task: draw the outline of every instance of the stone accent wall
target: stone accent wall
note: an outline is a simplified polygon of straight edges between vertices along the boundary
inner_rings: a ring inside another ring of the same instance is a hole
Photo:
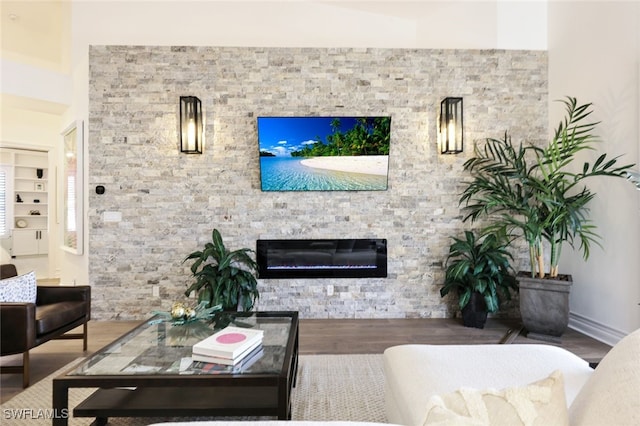
[[[181,263],[187,254],[203,246],[216,226],[230,249],[253,247],[258,238],[388,238],[389,276],[385,279],[317,279],[259,280],[261,294],[258,310],[298,310],[303,318],[359,318],[450,317],[456,315],[455,300],[438,295],[451,236],[470,226],[463,222],[457,199],[467,178],[461,169],[476,143],[488,137],[501,137],[507,129],[515,140],[539,141],[547,136],[547,52],[537,51],[310,48],[279,48],[95,46],[90,47],[89,158],[89,272],[93,295],[93,317],[97,319],[141,319],[154,310],[165,310],[180,297],[190,281],[188,264]],[[391,115],[392,119],[389,186],[388,191],[357,192],[260,192],[256,117],[261,116]],[[440,155],[437,150],[436,123],[440,101],[447,96],[464,97],[465,153],[455,156]],[[189,155],[179,153],[178,118],[180,95],[199,96],[205,115],[205,154]],[[122,212],[121,222],[104,222],[104,212]],[[105,185],[105,195],[96,195],[95,185]],[[160,297],[152,297],[153,286],[159,286]],[[327,285],[333,285],[334,295],[327,296]]]

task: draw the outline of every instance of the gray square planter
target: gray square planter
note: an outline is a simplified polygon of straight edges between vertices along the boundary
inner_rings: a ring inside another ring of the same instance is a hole
[[[571,275],[565,279],[532,278],[521,273],[517,277],[519,285],[520,308],[523,325],[528,332],[526,337],[557,343],[561,341],[561,337],[568,327],[569,317],[569,296],[572,283]]]

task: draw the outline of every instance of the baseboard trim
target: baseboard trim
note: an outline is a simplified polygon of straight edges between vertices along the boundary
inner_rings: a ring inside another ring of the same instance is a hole
[[[627,335],[627,333],[615,329],[575,313],[570,313],[569,318],[569,328],[612,346],[618,343],[621,339]]]

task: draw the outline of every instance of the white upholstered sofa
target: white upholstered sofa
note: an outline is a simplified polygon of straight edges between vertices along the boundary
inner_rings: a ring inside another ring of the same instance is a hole
[[[595,370],[590,368],[587,362],[563,349],[549,345],[531,344],[496,345],[403,345],[389,348],[384,352],[386,414],[388,422],[406,425],[512,425],[519,424],[538,425],[623,426],[640,425],[640,329],[620,341],[604,358]]]

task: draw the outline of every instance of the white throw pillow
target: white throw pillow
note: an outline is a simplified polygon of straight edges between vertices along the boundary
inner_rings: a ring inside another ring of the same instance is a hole
[[[454,392],[441,396],[435,395],[428,401],[424,426],[514,426],[518,425],[531,426],[543,426],[568,425],[568,415],[564,390],[563,377],[560,370],[556,370],[548,378],[523,386],[498,390],[492,389],[480,390],[468,388],[462,388]]]
[[[1,280],[0,281],[0,302],[36,303],[37,293],[37,284],[34,270],[26,274]]]
[[[611,349],[599,364],[589,379],[579,392],[569,409],[571,424],[577,426],[598,426],[602,425],[633,426],[640,425],[640,328],[624,338]]]

